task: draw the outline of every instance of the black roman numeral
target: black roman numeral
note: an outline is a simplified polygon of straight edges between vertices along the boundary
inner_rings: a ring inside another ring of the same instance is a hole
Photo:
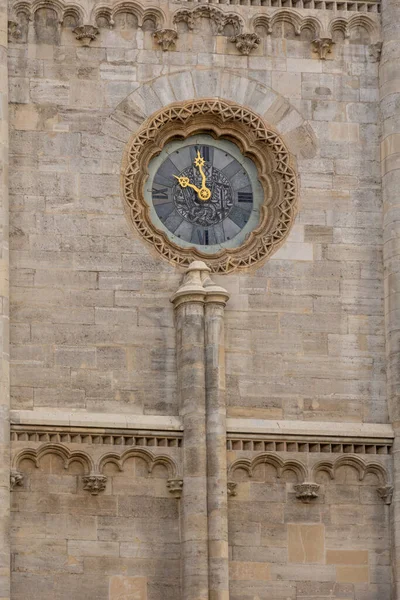
[[[210,148],[207,146],[203,146],[200,148],[200,152],[205,161],[208,162],[210,161]]]
[[[152,195],[154,199],[165,200],[163,199],[167,200],[168,198],[168,188],[157,189],[153,188],[152,191]]]
[[[201,245],[208,245],[209,243],[209,232],[207,229],[203,230],[196,228],[192,236],[192,241]]]
[[[247,203],[251,203],[253,200],[253,194],[250,192],[238,192],[238,202]]]

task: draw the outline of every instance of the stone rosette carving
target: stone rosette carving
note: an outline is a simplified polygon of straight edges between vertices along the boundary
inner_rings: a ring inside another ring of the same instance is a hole
[[[77,27],[73,30],[76,39],[82,42],[82,45],[88,47],[93,40],[95,40],[99,32],[98,28],[92,25],[83,25]]]
[[[385,504],[389,505],[392,503],[393,493],[393,486],[389,485],[388,485],[377,488],[377,492],[379,496],[384,502]]]
[[[16,486],[22,486],[23,484],[24,479],[24,475],[22,472],[15,470],[11,470],[10,475],[10,490],[14,490]]]
[[[264,260],[279,248],[288,235],[296,214],[298,190],[297,181],[290,154],[278,134],[267,126],[260,116],[243,106],[216,98],[206,98],[172,104],[158,111],[146,120],[142,127],[133,135],[126,148],[122,168],[122,190],[127,216],[137,233],[168,261],[183,268],[187,267],[195,260],[203,260],[214,272],[229,273],[242,268],[248,268]],[[149,162],[170,141],[178,137],[185,138],[205,131],[216,138],[224,137],[236,144],[244,155],[253,160],[257,167],[259,180],[264,191],[264,200],[261,206],[259,223],[238,248],[223,248],[212,256],[194,247],[183,248],[171,241],[164,232],[156,228],[151,219],[149,207],[143,198],[143,189],[146,182]]]
[[[173,479],[169,479],[167,482],[167,487],[170,492],[174,497],[178,499],[181,498],[183,487],[183,479],[179,478],[175,478]]]
[[[82,477],[83,483],[83,489],[89,491],[93,495],[97,495],[101,492],[106,488],[107,478],[105,475],[97,474],[89,474],[91,475],[86,475]]]
[[[251,51],[255,49],[260,44],[261,38],[255,33],[243,33],[236,36],[231,37],[230,41],[234,43],[239,52],[244,55],[249,55]]]
[[[154,37],[156,41],[161,47],[163,51],[167,51],[173,48],[178,37],[178,34],[176,30],[172,29],[164,28],[166,29],[161,29],[154,32]]]
[[[327,37],[322,38],[317,38],[312,41],[312,48],[315,53],[317,53],[320,60],[326,60],[332,54],[334,43],[332,39]]]
[[[294,485],[294,489],[296,496],[296,498],[300,499],[303,503],[308,503],[312,500],[317,498],[319,494],[319,488],[320,488],[319,484],[307,482],[304,482],[300,484]]]

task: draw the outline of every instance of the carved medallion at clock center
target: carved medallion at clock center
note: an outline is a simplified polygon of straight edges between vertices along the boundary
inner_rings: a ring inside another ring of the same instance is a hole
[[[246,227],[250,220],[255,224],[259,217],[259,205],[262,195],[254,164],[243,156],[235,145],[226,140],[215,140],[210,136],[203,134],[181,141],[176,141],[168,144],[150,167],[150,175],[147,190],[147,198],[155,213],[162,228],[175,243],[201,247],[203,251],[214,252],[222,247],[235,247],[241,243],[247,233]]]

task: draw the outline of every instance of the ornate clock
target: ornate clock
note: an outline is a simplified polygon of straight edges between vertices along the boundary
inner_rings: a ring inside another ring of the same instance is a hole
[[[124,159],[122,177],[124,198],[129,217],[136,230],[162,255],[174,264],[186,266],[194,259],[204,259],[213,271],[226,272],[254,265],[274,252],[287,236],[295,215],[297,195],[296,177],[291,164],[292,160],[280,137],[268,128],[261,118],[245,108],[220,100],[199,100],[170,105],[150,118],[131,140]]]
[[[225,248],[234,248],[240,246],[246,236],[258,224],[263,196],[263,192],[254,163],[243,155],[235,144],[223,139],[215,140],[210,136],[202,134],[167,144],[159,155],[149,162],[149,176],[144,193],[154,224],[165,233],[170,241],[184,248],[193,247],[209,255],[215,254]]]

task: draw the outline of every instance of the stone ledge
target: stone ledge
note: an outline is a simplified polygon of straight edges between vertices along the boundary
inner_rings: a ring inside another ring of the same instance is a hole
[[[318,437],[326,439],[339,439],[348,438],[360,440],[364,439],[369,441],[373,439],[381,440],[385,439],[392,440],[394,437],[393,427],[389,424],[361,423],[318,422],[300,421],[279,421],[255,419],[233,418],[227,418],[227,431],[231,434],[268,435],[287,437],[294,436],[298,439],[300,435],[307,439],[314,439]]]
[[[288,439],[292,436],[297,438],[311,439],[322,438],[331,440],[349,438],[360,441],[364,440],[391,441],[394,437],[393,427],[389,424],[322,422],[263,420],[259,419],[227,418],[227,430],[228,436],[237,434],[263,436],[284,437]],[[179,416],[148,415],[121,415],[114,413],[88,413],[55,411],[42,411],[10,410],[11,425],[33,425],[67,427],[82,427],[89,428],[164,431],[183,431],[183,426]]]
[[[141,430],[158,431],[182,431],[181,418],[173,416],[151,415],[121,415],[113,413],[87,413],[56,411],[42,411],[10,410],[10,417],[11,425],[40,425],[70,427],[83,427],[88,428]]]

